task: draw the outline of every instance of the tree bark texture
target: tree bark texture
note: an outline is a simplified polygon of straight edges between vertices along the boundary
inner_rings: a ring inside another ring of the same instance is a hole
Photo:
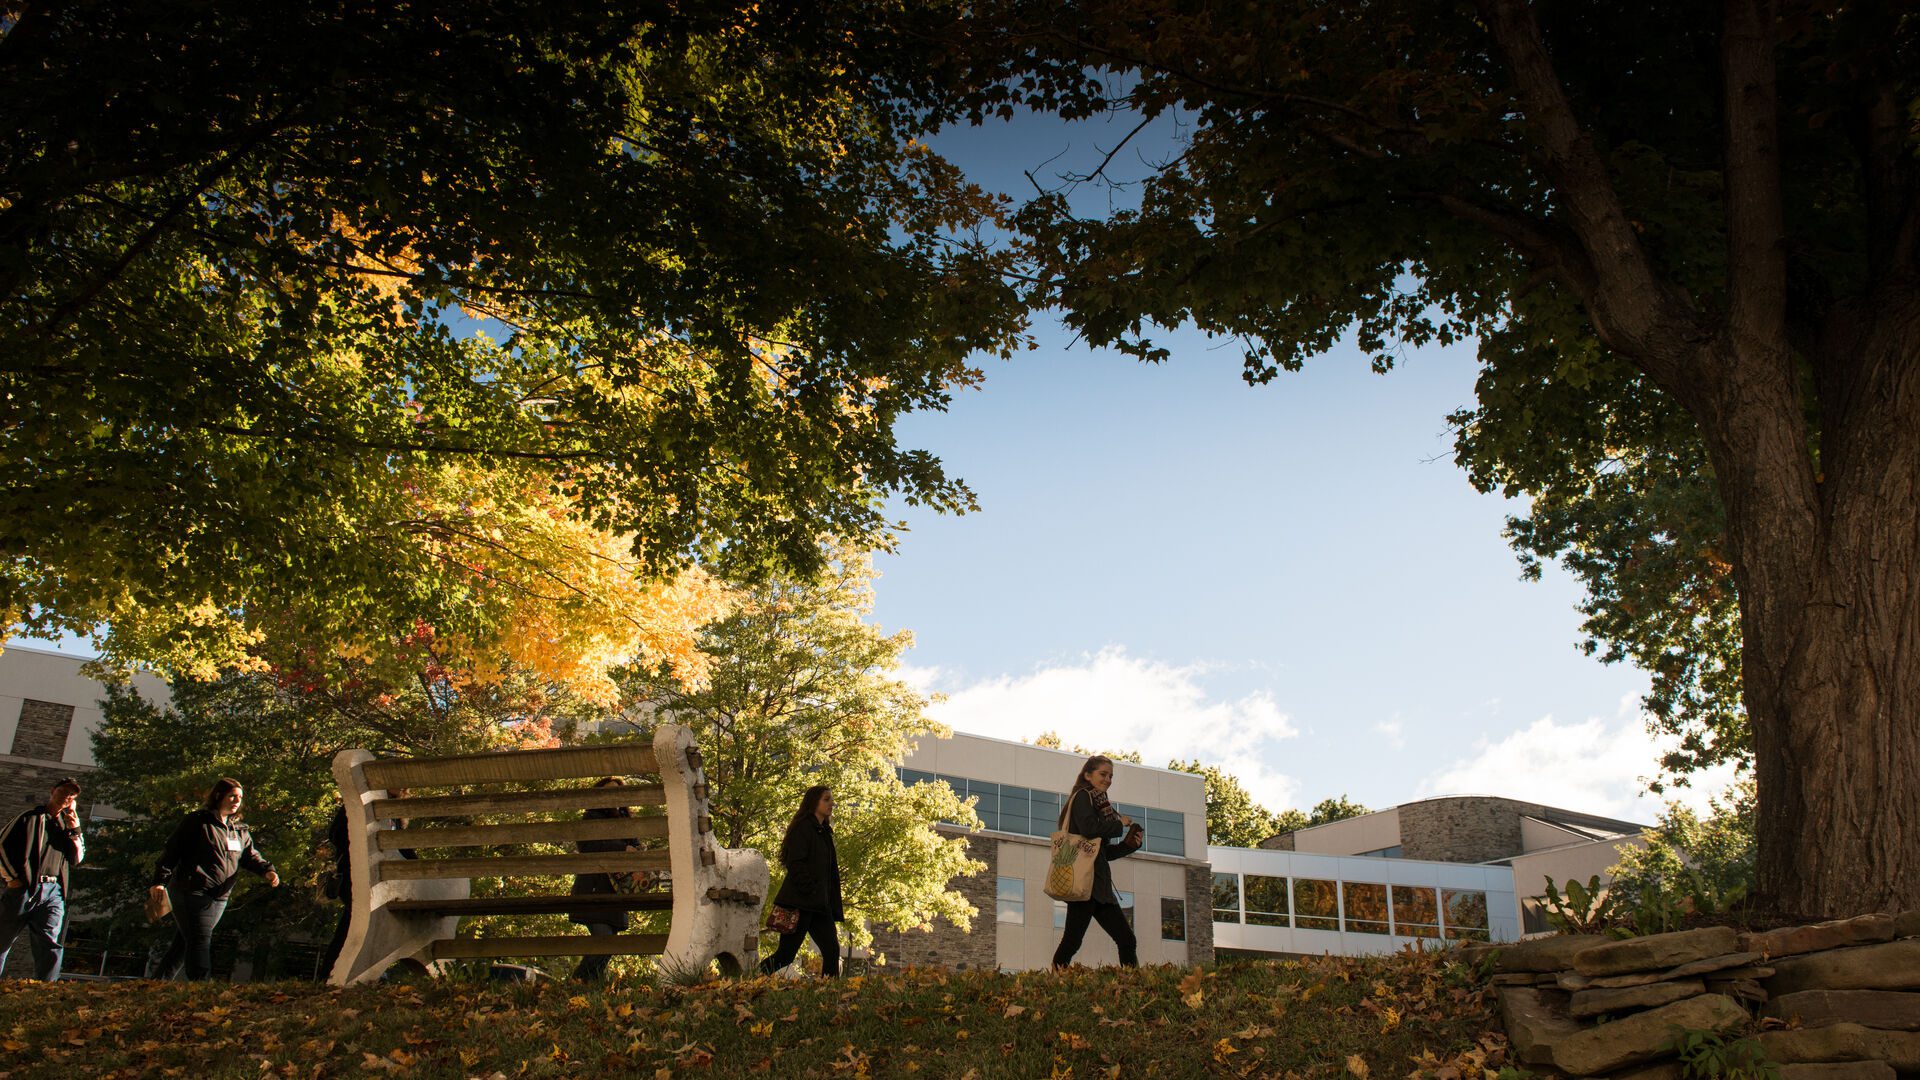
[[[1920,895],[1920,290],[1909,284],[1881,289],[1871,302],[1836,316],[1819,361],[1820,451],[1809,454],[1797,377],[1734,358],[1722,389],[1702,418],[1727,512],[1732,561],[1741,597],[1746,705],[1753,734],[1759,798],[1759,893],[1786,911],[1827,917],[1910,907]]]

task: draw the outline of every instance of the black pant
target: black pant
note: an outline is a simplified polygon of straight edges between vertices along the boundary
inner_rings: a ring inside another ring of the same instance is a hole
[[[1089,923],[1096,920],[1116,944],[1121,965],[1137,966],[1136,938],[1121,906],[1092,900],[1067,902],[1067,910],[1063,935],[1052,961],[1054,968],[1066,967],[1082,945]]]
[[[338,919],[334,933],[321,958],[316,978],[323,983],[330,980],[331,973],[342,951],[352,920],[352,910],[351,901],[349,897]]]
[[[770,974],[785,967],[793,961],[804,939],[810,935],[821,954],[823,974],[831,977],[840,975],[840,959],[835,920],[823,913],[800,911],[795,930],[781,935],[777,951],[760,964],[761,974]]]
[[[207,980],[211,973],[211,936],[227,906],[227,898],[181,892],[170,888],[169,895],[176,927],[176,936],[164,955],[149,973],[149,977],[165,980],[174,979],[184,964],[187,979],[192,981]]]

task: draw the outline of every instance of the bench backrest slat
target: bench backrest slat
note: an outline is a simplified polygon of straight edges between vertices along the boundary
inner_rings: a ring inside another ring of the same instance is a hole
[[[376,838],[379,848],[384,851],[538,843],[566,843],[584,840],[607,840],[661,838],[668,834],[668,822],[663,814],[626,818],[570,820],[381,830]]]
[[[383,878],[390,880],[510,877],[542,875],[572,875],[670,869],[669,853],[663,851],[622,852],[478,857],[405,859],[389,862],[383,866]]]
[[[656,774],[658,767],[654,749],[641,743],[627,743],[442,757],[375,760],[363,766],[368,786],[386,789],[573,779],[614,775],[622,776]]]
[[[485,814],[511,814],[556,811],[577,812],[585,809],[666,805],[665,793],[659,784],[628,784],[603,788],[488,792],[458,795],[374,799],[370,805],[371,816],[381,819],[418,819]]]

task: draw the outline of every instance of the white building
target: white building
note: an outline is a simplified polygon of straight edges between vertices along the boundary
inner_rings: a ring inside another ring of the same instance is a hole
[[[1085,755],[957,732],[949,739],[923,737],[902,761],[900,772],[907,784],[945,780],[960,796],[973,798],[985,828],[969,837],[970,855],[988,865],[981,874],[953,882],[978,910],[971,934],[942,920],[932,930],[876,934],[876,946],[893,963],[1024,970],[1048,967],[1058,942],[1066,908],[1042,892],[1049,856],[1049,837],[1056,827],[1064,796],[1085,760]],[[1207,862],[1204,780],[1191,774],[1119,761],[1110,794],[1116,809],[1143,825],[1147,836],[1141,851],[1111,864],[1115,887],[1135,929],[1140,963],[1196,964],[1212,960],[1211,877]],[[1117,963],[1117,950],[1097,926],[1090,929],[1075,962],[1090,966]],[[968,835],[954,826],[940,825],[949,835]]]

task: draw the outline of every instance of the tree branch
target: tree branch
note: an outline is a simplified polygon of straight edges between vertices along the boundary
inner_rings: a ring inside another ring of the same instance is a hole
[[[1725,104],[1725,164],[1729,257],[1729,318],[1736,342],[1758,343],[1765,350],[1779,350],[1785,334],[1786,266],[1778,120],[1777,75],[1774,58],[1774,10],[1768,0],[1727,0],[1722,35],[1722,52]]]
[[[1684,392],[1687,382],[1685,367],[1701,335],[1695,313],[1661,284],[1614,189],[1604,162],[1578,123],[1526,0],[1480,0],[1480,6],[1498,49],[1512,73],[1530,137],[1543,156],[1544,167],[1594,272],[1594,289],[1584,300],[1597,335],[1612,349],[1636,363],[1669,390]]]

